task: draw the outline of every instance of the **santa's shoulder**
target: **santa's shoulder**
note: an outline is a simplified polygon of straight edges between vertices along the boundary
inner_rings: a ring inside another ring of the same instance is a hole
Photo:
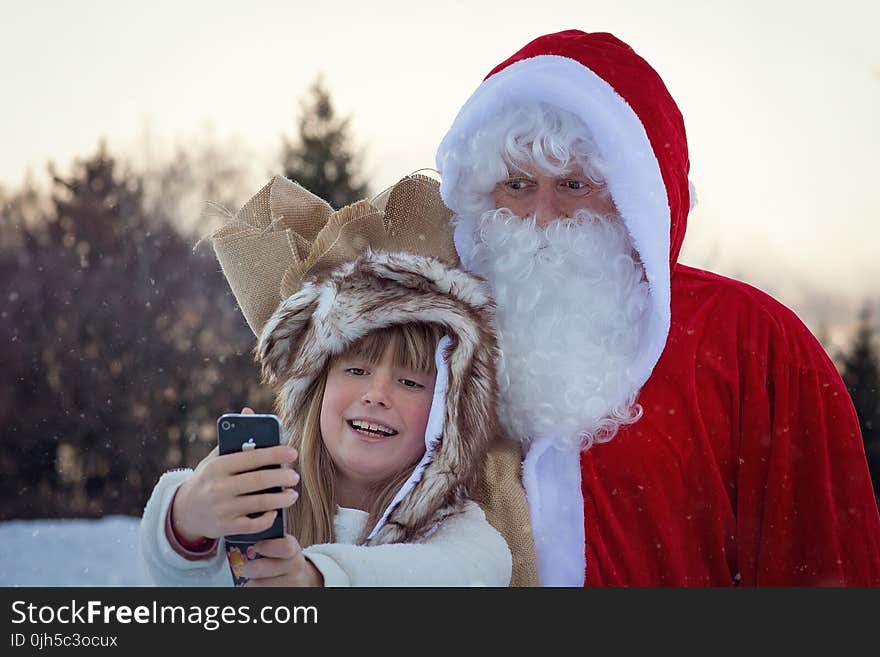
[[[678,264],[673,273],[671,281],[671,297],[672,325],[670,329],[670,340],[677,334],[700,337],[703,342],[733,342],[742,351],[768,354],[772,352],[788,360],[807,365],[825,367],[827,358],[816,338],[796,313],[768,293],[753,285],[709,271]]]

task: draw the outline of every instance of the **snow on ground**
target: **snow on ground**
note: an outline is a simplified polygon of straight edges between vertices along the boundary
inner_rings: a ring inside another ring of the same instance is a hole
[[[96,520],[63,519],[51,520],[20,520],[0,522],[0,542],[7,556],[0,562],[0,586],[8,587],[21,586],[150,586],[138,550],[138,530],[140,519],[126,516],[109,516]]]

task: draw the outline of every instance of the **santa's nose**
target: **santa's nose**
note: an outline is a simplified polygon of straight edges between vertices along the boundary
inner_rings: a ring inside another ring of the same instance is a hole
[[[566,216],[565,209],[556,192],[555,186],[550,186],[540,185],[535,197],[535,204],[533,213],[537,227],[542,228],[556,220]]]

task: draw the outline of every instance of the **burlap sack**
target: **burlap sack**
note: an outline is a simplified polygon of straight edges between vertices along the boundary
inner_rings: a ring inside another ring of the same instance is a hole
[[[487,519],[505,538],[514,560],[510,586],[539,586],[534,543],[527,500],[522,482],[520,444],[499,437],[487,453],[484,474],[476,500],[485,511]]]

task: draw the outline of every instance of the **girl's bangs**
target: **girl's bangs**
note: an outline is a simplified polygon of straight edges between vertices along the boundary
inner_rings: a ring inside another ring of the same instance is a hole
[[[429,373],[435,372],[435,351],[443,332],[438,325],[424,323],[411,323],[374,330],[337,357],[342,358],[354,356],[361,358],[372,364],[379,363],[389,342],[394,343],[393,366]]]

